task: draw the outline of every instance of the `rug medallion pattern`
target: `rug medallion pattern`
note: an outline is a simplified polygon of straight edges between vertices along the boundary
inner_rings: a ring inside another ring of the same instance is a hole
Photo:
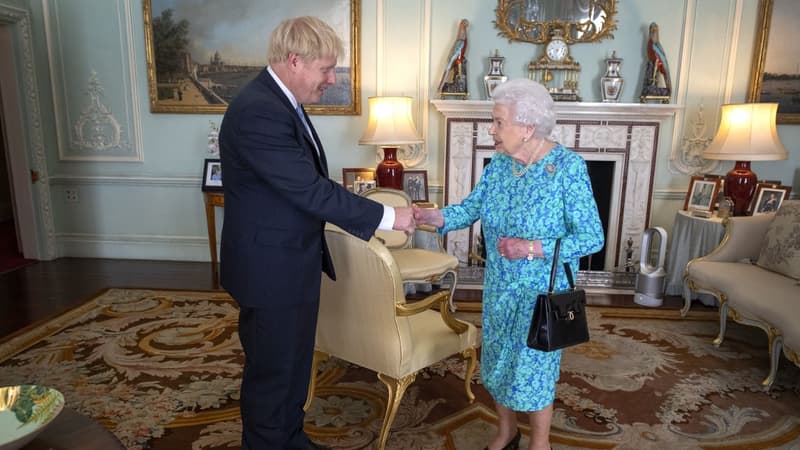
[[[682,319],[676,311],[602,307],[589,307],[592,342],[564,351],[551,435],[554,449],[800,449],[800,369],[783,357],[776,382],[768,393],[759,387],[769,368],[766,337],[757,329],[730,323],[725,342],[719,349],[710,344],[718,329],[716,313],[693,313]],[[110,289],[82,306],[0,343],[0,384],[38,384],[55,387],[64,394],[67,406],[95,418],[132,450],[188,448],[202,450],[238,448],[241,428],[238,407],[242,354],[236,331],[238,311],[234,302],[224,292],[201,292]],[[473,381],[477,402],[469,404],[463,391],[464,363],[456,356],[425,370],[410,387],[400,406],[386,447],[392,449],[483,449],[496,423],[491,397],[481,387],[478,375]],[[386,388],[371,372],[333,358],[321,365],[316,396],[306,417],[306,431],[315,439],[337,449],[374,448],[385,406]],[[480,324],[479,313],[459,313],[462,318]]]

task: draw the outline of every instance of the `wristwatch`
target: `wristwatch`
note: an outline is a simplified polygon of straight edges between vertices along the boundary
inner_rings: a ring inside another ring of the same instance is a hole
[[[534,242],[532,241],[529,242],[527,260],[529,261],[533,261],[534,257]]]

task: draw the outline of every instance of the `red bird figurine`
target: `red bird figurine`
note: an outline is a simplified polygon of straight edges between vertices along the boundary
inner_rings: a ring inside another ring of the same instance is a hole
[[[465,75],[465,68],[461,65],[464,63],[467,46],[467,28],[469,23],[466,19],[462,19],[459,24],[457,37],[451,48],[447,58],[447,62],[438,88],[439,92],[445,92],[446,85],[451,77],[449,75],[453,72],[453,82],[455,82],[455,75]]]
[[[649,27],[649,39],[647,45],[647,53],[649,61],[652,63],[652,74],[649,74],[651,78],[649,81],[650,86],[665,88],[667,96],[671,91],[671,84],[669,68],[667,62],[666,55],[659,41],[659,29],[656,23],[652,22]],[[658,78],[661,74],[662,81],[660,84]]]

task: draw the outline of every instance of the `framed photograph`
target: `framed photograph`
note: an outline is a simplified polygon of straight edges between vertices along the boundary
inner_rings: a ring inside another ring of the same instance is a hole
[[[750,215],[759,215],[772,213],[776,212],[784,200],[788,198],[791,191],[791,186],[785,186],[777,184],[759,183],[756,187],[754,198],[750,208]]]
[[[427,203],[429,200],[428,189],[427,170],[407,170],[409,169],[403,171],[403,190],[411,199],[415,203]]]
[[[747,102],[778,102],[777,124],[800,124],[800,68],[796,63],[800,58],[800,46],[793,45],[800,37],[796,19],[800,14],[800,3],[795,0],[760,0],[756,36],[756,41],[748,91]]]
[[[368,189],[376,187],[375,169],[371,168],[342,168],[342,178],[344,187],[351,192],[357,193],[361,193]]]
[[[693,210],[712,211],[715,203],[720,183],[720,179],[700,176],[692,176],[690,182],[688,191],[685,199],[684,210]]]
[[[202,191],[223,191],[222,170],[220,159],[205,159],[204,163],[202,183]]]
[[[275,0],[256,2],[245,0],[230,0],[223,2],[205,2],[201,8],[194,2],[177,2],[173,0],[143,0],[146,61],[151,113],[200,113],[221,114],[225,112],[227,105],[243,86],[260,73],[267,65],[267,49],[271,31],[284,19],[306,15],[311,11],[331,26],[343,41],[344,51],[336,66],[336,84],[326,89],[319,103],[314,105],[303,105],[309,114],[344,115],[360,115],[360,70],[359,66],[360,14],[360,0],[297,0],[290,2]]]

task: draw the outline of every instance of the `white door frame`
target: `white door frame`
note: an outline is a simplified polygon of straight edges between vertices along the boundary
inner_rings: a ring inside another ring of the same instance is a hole
[[[36,80],[30,15],[28,11],[0,4],[0,61],[4,62],[0,67],[0,107],[2,111],[7,160],[11,179],[12,199],[17,231],[19,235],[23,256],[30,259],[47,260],[56,258],[55,231],[44,147],[38,90]],[[31,177],[34,172],[38,175],[38,181],[34,184]]]

